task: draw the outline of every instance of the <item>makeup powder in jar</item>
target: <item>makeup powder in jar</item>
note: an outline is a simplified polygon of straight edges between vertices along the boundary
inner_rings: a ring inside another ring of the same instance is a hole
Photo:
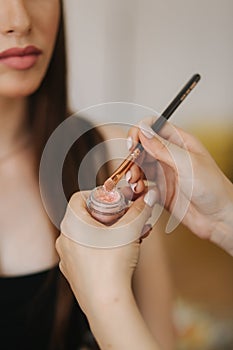
[[[106,191],[103,186],[99,186],[94,189],[87,200],[87,206],[88,210],[93,217],[97,220],[107,225],[110,225],[117,221],[126,211],[127,205],[124,195],[119,190],[115,188],[111,191]]]

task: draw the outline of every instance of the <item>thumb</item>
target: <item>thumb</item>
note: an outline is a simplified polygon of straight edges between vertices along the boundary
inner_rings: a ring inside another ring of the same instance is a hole
[[[142,123],[140,126],[139,139],[147,153],[151,155],[155,159],[163,162],[175,170],[178,164],[182,164],[183,159],[186,155],[187,151],[183,149],[178,145],[173,143],[168,140],[163,138],[152,130],[148,125]]]

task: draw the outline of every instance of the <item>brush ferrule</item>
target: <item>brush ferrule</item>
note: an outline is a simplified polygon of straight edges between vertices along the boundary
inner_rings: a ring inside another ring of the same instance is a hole
[[[110,178],[114,181],[115,184],[122,178],[132,165],[134,161],[138,158],[141,153],[140,149],[136,148],[135,149],[121,164],[112,175]]]

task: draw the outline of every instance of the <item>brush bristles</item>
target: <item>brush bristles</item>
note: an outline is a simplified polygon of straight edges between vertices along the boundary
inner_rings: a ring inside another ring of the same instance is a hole
[[[113,180],[111,179],[113,178],[109,178],[104,182],[104,186],[103,184],[105,190],[109,192],[112,191],[115,186],[115,184]]]

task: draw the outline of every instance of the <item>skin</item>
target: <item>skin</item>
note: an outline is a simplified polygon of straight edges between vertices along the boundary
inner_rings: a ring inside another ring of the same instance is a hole
[[[59,260],[55,248],[55,236],[42,206],[37,182],[34,176],[33,157],[33,146],[27,147],[20,147],[30,135],[25,119],[27,103],[27,97],[37,89],[42,81],[48,66],[53,50],[58,28],[60,9],[58,0],[0,0],[0,52],[13,47],[24,47],[28,45],[34,45],[42,49],[42,54],[33,68],[23,71],[18,71],[0,63],[0,159],[17,148],[19,152],[14,152],[0,164],[0,187],[1,191],[0,202],[0,226],[1,230],[0,243],[0,275],[5,276],[23,275],[47,269],[57,264]],[[172,324],[170,319],[172,298],[170,284],[159,237],[153,234],[153,247],[151,251],[152,242],[143,244],[144,255],[152,258],[149,262],[141,258],[139,271],[134,282],[140,308],[144,310],[144,317],[151,326],[152,332],[158,336],[165,349],[171,349],[173,345]],[[165,276],[158,282],[157,273]],[[108,130],[108,138],[115,138]],[[153,291],[149,297],[148,290]],[[160,298],[156,296],[162,291]]]
[[[159,348],[151,332],[148,328],[138,308],[133,295],[131,287],[131,280],[138,260],[139,250],[139,241],[112,249],[100,249],[83,246],[74,242],[62,234],[55,243],[61,259],[60,266],[61,270],[71,284],[71,287],[80,303],[89,320],[91,328],[97,339],[102,350],[113,349],[111,350],[123,349],[142,349],[155,350]],[[144,222],[150,217],[151,210],[144,202],[142,197],[135,201],[128,211],[118,222],[113,225],[115,229],[127,235],[127,231],[132,228],[139,234],[143,229]],[[69,205],[73,213],[81,217],[80,223],[76,221],[75,227],[71,227],[72,225],[69,215],[66,215],[62,224],[65,234],[69,234],[70,229],[78,230],[83,229],[83,222],[85,222],[87,231],[90,227],[89,225],[94,226],[97,231],[105,230],[106,234],[112,234],[104,228],[102,224],[94,220],[86,210],[82,193],[77,193],[72,198]],[[141,217],[140,221],[135,222],[131,219],[142,213]],[[79,278],[75,278],[78,274]]]
[[[60,9],[58,0],[53,0],[49,1],[43,0],[36,1],[24,0],[7,0],[9,1],[0,0],[0,52],[1,52],[13,47],[18,47],[23,48],[29,45],[33,45],[42,50],[42,54],[33,68],[21,71],[7,67],[3,64],[0,64],[0,96],[8,98],[16,98],[28,96],[38,88],[46,72],[50,61],[54,46],[59,22]]]
[[[134,128],[130,130],[129,134],[136,142],[140,141],[148,153],[143,155],[141,162],[146,173],[152,180],[156,178],[158,193],[157,201],[163,204],[169,212],[174,210],[175,203],[174,198],[183,201],[190,183],[190,170],[187,163],[186,152],[190,155],[189,161],[193,167],[193,196],[189,198],[190,204],[182,221],[199,237],[209,239],[233,255],[233,220],[232,216],[233,202],[233,186],[217,166],[207,151],[195,137],[177,128],[167,126],[162,130],[163,137],[154,134],[148,125],[142,124],[140,129]],[[158,344],[142,318],[135,301],[131,286],[132,277],[137,266],[139,246],[138,241],[115,249],[96,249],[79,245],[61,234],[56,243],[61,260],[60,265],[62,271],[70,283],[73,290],[89,320],[92,329],[98,340],[102,350],[133,349],[141,349],[156,350],[164,347]],[[77,213],[83,211],[84,221],[93,225],[92,220],[84,208],[79,196],[71,205]],[[142,202],[142,196],[131,207],[125,216],[126,224],[131,225],[128,215],[137,218]],[[162,167],[165,173],[167,190],[163,188],[164,182],[160,182],[160,171]],[[131,168],[132,174],[131,181],[141,181],[142,177]],[[155,159],[160,161],[162,165],[159,170]],[[95,225],[101,230],[102,226],[96,221]],[[127,232],[127,226],[121,226]],[[97,272],[101,283],[96,278]],[[79,272],[79,267],[83,264],[82,268]]]
[[[57,263],[58,259],[54,246],[55,237],[42,206],[37,182],[34,177],[33,164],[34,160],[32,146],[23,147],[30,134],[27,128],[25,117],[26,113],[27,97],[35,91],[41,83],[48,67],[55,43],[59,23],[60,7],[58,0],[47,1],[43,0],[32,1],[28,0],[0,0],[0,52],[16,47],[24,48],[29,45],[34,45],[43,51],[36,63],[31,69],[19,70],[11,68],[0,61],[0,158],[5,160],[0,164],[0,186],[1,190],[0,205],[0,221],[1,225],[0,248],[0,273],[7,276],[25,274],[49,268]],[[8,153],[9,157],[4,158]]]
[[[148,238],[144,240],[140,250],[140,255],[136,270],[134,274],[132,282],[134,294],[136,298],[139,309],[146,323],[154,337],[162,346],[165,350],[174,348],[175,340],[175,332],[172,318],[173,298],[173,293],[170,274],[164,249],[161,239],[161,232],[159,220],[154,226]],[[125,134],[119,129],[113,128],[112,125],[101,127],[100,130],[106,140],[110,140],[121,139],[117,144],[117,154],[128,155],[128,151],[122,141],[125,140]],[[141,171],[135,164],[131,168],[133,176],[132,182],[136,182],[143,176]],[[139,191],[144,191],[145,187],[141,180],[140,188],[137,187],[134,194],[136,197],[140,194]],[[116,152],[110,141],[108,147],[109,154],[112,154],[113,160]],[[120,163],[114,161],[111,166],[112,173]],[[132,191],[130,189],[128,197],[132,197]],[[106,287],[102,286],[103,290]]]
[[[216,164],[214,160],[204,146],[193,136],[181,129],[175,127],[168,123],[161,131],[160,136],[155,134],[149,126],[153,123],[153,118],[137,127],[130,129],[129,136],[136,142],[139,140],[142,144],[146,152],[141,160],[143,167],[149,178],[155,181],[160,191],[160,202],[168,211],[173,213],[177,217],[195,234],[200,238],[207,239],[220,246],[230,254],[233,255],[233,234],[232,230],[233,222],[232,216],[233,204],[233,186]],[[181,217],[180,208],[186,200],[188,204],[185,214]],[[162,181],[162,174],[166,181]],[[160,167],[158,164],[155,160],[159,161]],[[131,177],[135,177],[134,173]],[[187,193],[192,195],[187,196]],[[177,206],[174,204],[178,202]]]

